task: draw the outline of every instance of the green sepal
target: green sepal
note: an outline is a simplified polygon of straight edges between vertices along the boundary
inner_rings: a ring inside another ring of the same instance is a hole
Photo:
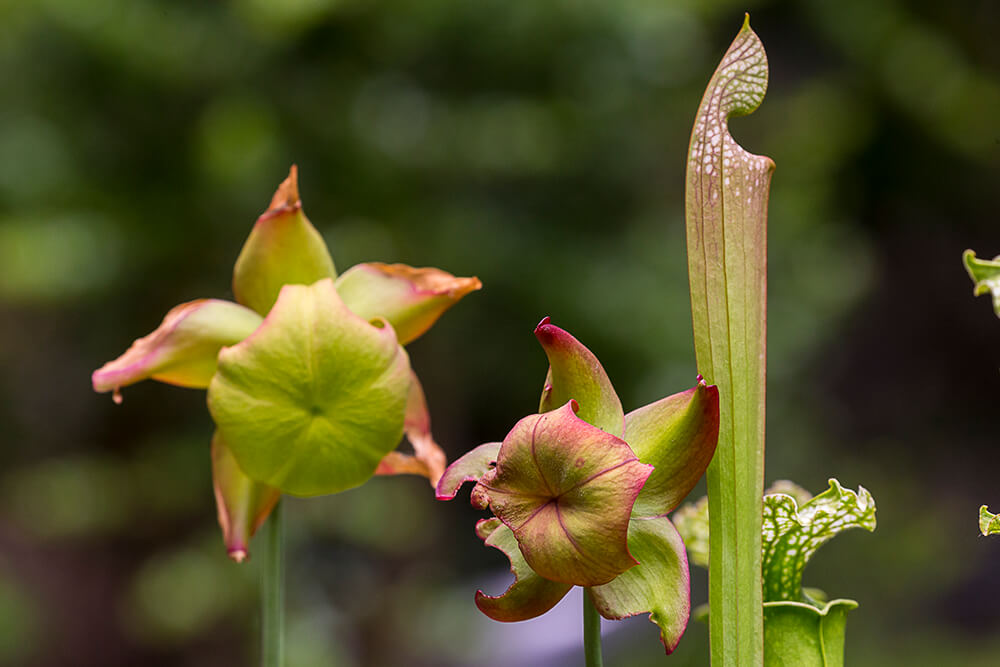
[[[381,459],[398,444],[402,436],[406,406],[411,380],[407,354],[398,344],[392,328],[385,322],[368,323],[351,312],[337,295],[332,279],[323,279],[310,286],[286,285],[264,323],[246,340],[220,352],[218,370],[209,387],[208,405],[220,432],[244,472],[253,479],[297,496],[311,496],[342,491],[362,484],[373,475]]]
[[[607,584],[587,589],[595,607],[603,617],[616,620],[648,612],[650,620],[660,628],[660,638],[668,655],[675,649],[686,628],[690,615],[690,579],[684,544],[675,528],[666,516],[649,518],[632,518],[629,525],[628,544],[631,553],[640,563],[625,571]]]
[[[268,209],[257,220],[239,255],[234,268],[233,289],[237,301],[263,315],[267,314],[277,299],[283,285],[290,284],[310,285],[322,278],[336,278],[335,266],[323,238],[303,213],[297,182],[297,169],[293,164],[287,179],[279,186]]]
[[[511,528],[527,561],[535,572],[548,579],[583,586],[606,584],[636,563],[627,548],[628,525],[635,499],[653,467],[641,463],[625,442],[579,418],[575,413],[576,404],[571,401],[557,410],[524,418],[516,424],[500,446],[495,469],[482,478],[479,487],[484,489],[493,513]]]
[[[212,438],[211,449],[213,484],[217,508],[218,519],[229,558],[239,563],[249,557],[249,541],[260,526],[267,518],[282,495],[278,490],[252,480],[243,473],[229,449],[217,431]]]
[[[374,262],[355,265],[337,279],[336,286],[341,297],[351,310],[366,320],[381,316],[392,325],[401,344],[405,345],[425,333],[442,314],[470,292],[481,289],[481,283],[477,277],[458,277],[437,268],[417,268],[402,264],[388,264]]]
[[[987,536],[1000,533],[1000,515],[992,514],[988,509],[988,505],[981,505],[979,512],[979,528],[982,535]]]
[[[700,377],[698,383],[691,389],[665,398],[631,412],[625,418],[625,439],[641,462],[655,466],[654,470],[645,483],[633,509],[633,516],[654,516],[669,513],[684,499],[703,475],[715,452],[719,428],[719,403],[718,388],[707,385]]]
[[[550,323],[550,318],[546,317],[536,326],[535,333],[549,360],[550,368],[544,385],[539,407],[540,413],[556,409],[574,399],[579,405],[579,417],[590,424],[620,438],[624,435],[624,412],[619,398],[605,370],[595,355],[574,337],[564,330]]]
[[[844,652],[847,612],[858,607],[856,601],[845,599],[836,599],[818,608],[810,604],[793,601],[771,601],[763,604],[764,620],[764,667],[842,667],[844,663]]]
[[[477,524],[476,533],[489,546],[496,548],[506,555],[510,562],[510,568],[516,580],[500,596],[489,596],[479,589],[475,596],[476,605],[485,614],[496,621],[509,622],[527,620],[545,613],[557,604],[569,591],[572,585],[548,580],[537,574],[527,562],[521,552],[517,541],[512,531],[498,519],[483,519]]]
[[[991,261],[978,259],[973,250],[966,250],[963,254],[963,261],[968,273],[974,284],[974,296],[992,292],[993,297],[993,303],[996,314],[1000,317],[1000,255]]]
[[[124,354],[103,366],[92,374],[93,389],[98,392],[115,391],[116,401],[120,401],[120,388],[148,379],[191,388],[206,388],[216,370],[218,354],[221,348],[240,342],[256,330],[263,320],[258,314],[247,308],[231,302],[217,299],[201,299],[182,304],[170,310],[158,328],[146,336],[135,341]]]

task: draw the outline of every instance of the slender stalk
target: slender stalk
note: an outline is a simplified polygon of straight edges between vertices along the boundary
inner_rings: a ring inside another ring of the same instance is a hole
[[[603,667],[601,640],[601,618],[593,604],[588,593],[584,589],[583,596],[583,619],[585,662],[586,667]]]
[[[268,520],[263,527],[263,545],[260,574],[261,578],[261,667],[283,667],[284,631],[284,517],[283,502],[279,501]]]

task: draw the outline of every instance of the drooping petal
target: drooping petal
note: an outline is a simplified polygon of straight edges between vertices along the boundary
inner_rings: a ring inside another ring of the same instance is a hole
[[[557,410],[523,419],[511,430],[500,448],[494,478],[482,481],[494,512],[514,533],[527,561],[536,572],[545,578],[570,584],[589,586],[604,584],[636,563],[627,549],[628,522],[633,503],[653,467],[642,464],[624,441],[584,421],[574,414],[575,405],[572,401]]]
[[[198,388],[206,388],[216,370],[217,358],[220,348],[240,342],[251,334],[263,321],[255,312],[232,302],[213,299],[204,299],[184,303],[170,310],[158,328],[146,336],[135,341],[123,355],[94,372],[92,376],[93,389],[98,392],[116,391],[122,387],[150,378],[179,386]]]
[[[497,519],[488,519],[479,521],[476,529],[479,536],[487,545],[498,549],[508,557],[515,580],[504,593],[498,596],[488,596],[480,590],[476,593],[475,599],[477,607],[485,614],[494,620],[504,622],[512,622],[526,620],[539,616],[552,608],[568,593],[572,586],[568,584],[551,581],[540,576],[529,566],[518,547],[518,543],[511,530]]]
[[[541,398],[539,412],[548,412],[574,399],[579,405],[579,417],[585,421],[620,438],[624,432],[624,413],[620,400],[599,360],[592,352],[566,331],[550,323],[550,318],[546,317],[536,326],[535,333],[549,360],[550,367]]]
[[[381,317],[389,321],[395,330],[400,343],[404,345],[417,338],[430,328],[442,314],[468,293],[481,289],[481,281],[475,277],[458,277],[437,268],[417,268],[402,264],[388,264],[373,262],[355,265],[337,279],[336,285],[341,297],[351,310],[365,319]]]
[[[268,516],[282,495],[279,490],[253,481],[242,472],[225,443],[217,432],[212,439],[211,452],[214,490],[219,523],[223,533],[223,538],[230,558],[239,563],[248,558],[248,547],[250,539]]]
[[[447,466],[447,460],[445,454],[434,440],[431,431],[430,417],[424,392],[416,375],[411,370],[411,381],[404,424],[404,432],[414,451],[413,456],[397,451],[389,452],[382,460],[376,470],[376,475],[416,474],[428,478],[432,487],[436,487]]]
[[[368,323],[350,312],[338,296],[331,279],[324,279],[310,286],[287,285],[264,322],[253,335],[240,344],[220,351],[218,370],[209,388],[208,404],[214,420],[241,468],[253,479],[300,497],[331,493],[358,486],[372,476],[380,460],[397,445],[402,435],[410,378],[408,359],[387,322]]]
[[[436,489],[436,497],[440,500],[450,500],[454,498],[461,486],[467,482],[477,482],[489,471],[495,466],[501,443],[495,442],[480,445],[453,462],[446,470],[438,482]]]
[[[267,314],[275,302],[283,285],[288,284],[310,285],[322,278],[336,278],[334,263],[321,236],[303,213],[297,182],[297,167],[293,165],[287,178],[278,188],[269,207],[258,219],[244,245],[234,267],[233,288],[237,301],[263,315]]]
[[[690,585],[688,564],[683,541],[667,517],[660,516],[651,518],[635,518],[630,521],[628,536],[629,549],[640,563],[621,574],[608,584],[587,589],[596,608],[604,618],[617,620],[642,613],[649,613],[650,620],[660,627],[660,637],[668,655],[675,649],[687,626],[690,614]]]
[[[684,499],[704,473],[715,451],[719,429],[719,400],[717,387],[706,385],[703,379],[699,378],[698,384],[691,389],[665,398],[631,412],[625,418],[626,441],[641,461],[655,467],[637,499],[633,512],[633,516],[653,516],[670,512]]]

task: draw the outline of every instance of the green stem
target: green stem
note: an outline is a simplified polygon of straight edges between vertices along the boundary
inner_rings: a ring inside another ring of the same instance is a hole
[[[278,501],[264,527],[261,569],[261,611],[262,615],[261,632],[261,667],[283,667],[284,629],[284,537],[283,502]]]
[[[586,667],[603,667],[603,663],[601,643],[601,618],[593,604],[588,592],[583,590],[583,617],[584,639],[585,663]]]

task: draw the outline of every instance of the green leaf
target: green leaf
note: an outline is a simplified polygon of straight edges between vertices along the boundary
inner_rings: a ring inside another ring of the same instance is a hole
[[[769,158],[751,154],[738,145],[727,130],[728,118],[749,114],[762,102],[767,87],[768,67],[764,48],[747,19],[708,84],[696,117],[689,148],[686,187],[686,221],[689,270],[696,356],[700,373],[719,388],[721,419],[717,451],[707,473],[712,533],[709,582],[711,659],[714,665],[760,665],[763,640],[760,559],[760,521],[763,490],[766,330],[766,214],[770,180],[774,165]]]
[[[475,595],[476,606],[485,614],[496,621],[509,622],[526,620],[543,614],[553,607],[570,591],[571,585],[548,580],[540,576],[530,567],[520,551],[518,543],[512,531],[498,519],[480,520],[477,526],[477,533],[487,546],[497,548],[508,557],[515,580],[504,593],[498,596],[488,596],[480,590]]]
[[[763,605],[764,621],[764,667],[842,667],[844,663],[844,650],[847,612],[859,606],[854,600],[838,599],[830,602],[820,608],[805,603],[790,601],[767,602]]]
[[[633,509],[633,516],[654,516],[669,513],[685,498],[704,473],[715,451],[719,426],[719,400],[717,387],[708,386],[700,378],[698,384],[691,389],[665,398],[638,409],[625,416],[626,440],[641,462],[655,466],[654,470],[644,485]]]
[[[243,342],[220,351],[218,370],[209,387],[208,404],[219,431],[248,477],[299,497],[333,493],[357,486],[372,476],[380,460],[400,442],[411,378],[408,359],[389,324],[373,325],[353,314],[341,301],[330,278],[309,286],[285,285],[273,309],[255,333]]]
[[[686,628],[690,615],[690,580],[683,543],[679,534],[667,517],[634,518],[629,522],[628,540],[629,550],[640,563],[625,571],[608,584],[588,589],[595,606],[603,617],[616,620],[643,613],[649,613],[651,621],[659,626],[661,640],[668,654],[675,649]]]
[[[858,527],[873,532],[876,526],[876,508],[871,494],[862,486],[856,492],[842,488],[837,479],[830,479],[828,490],[799,506],[793,496],[778,494],[765,496],[763,510],[763,580],[765,601],[788,600],[799,601],[802,597],[802,574],[809,559],[820,546],[842,531]]]
[[[992,291],[995,312],[1000,316],[1000,255],[991,261],[978,259],[973,250],[966,250],[963,254],[963,260],[970,277],[974,284],[974,295],[978,296]]]
[[[229,557],[240,563],[249,556],[249,540],[268,516],[282,495],[277,489],[253,481],[242,472],[224,441],[216,431],[212,441],[211,448],[213,484],[217,508],[218,519]]]
[[[482,478],[480,483],[496,516],[512,529],[525,558],[535,572],[550,580],[584,586],[604,585],[636,563],[627,549],[628,524],[634,501],[653,468],[641,463],[625,442],[577,417],[572,401],[557,410],[524,418],[515,425],[502,444],[498,454],[496,468]]]
[[[297,185],[297,168],[293,165],[287,178],[278,188],[267,211],[258,218],[236,261],[233,277],[233,290],[238,302],[263,315],[267,314],[275,302],[283,285],[290,284],[310,285],[324,278],[336,278],[336,272],[333,261],[321,236],[304,215]]]
[[[979,526],[981,534],[984,536],[1000,533],[1000,515],[992,514],[988,509],[987,505],[981,505],[979,512]]]
[[[394,328],[401,344],[407,344],[427,331],[442,314],[466,295],[482,288],[479,279],[458,277],[436,268],[416,268],[402,264],[386,264],[374,262],[354,266],[337,279],[336,284],[340,296],[351,310],[365,319],[381,317],[387,320]]]
[[[93,389],[99,392],[116,391],[124,387],[149,378],[184,387],[206,388],[215,372],[220,348],[240,342],[256,330],[263,320],[252,310],[231,302],[214,299],[201,299],[182,304],[170,310],[158,328],[146,336],[135,341],[123,355],[94,372],[92,376]]]
[[[599,360],[592,352],[566,331],[550,323],[550,318],[545,317],[536,328],[535,333],[549,360],[550,366],[540,402],[539,412],[549,412],[574,399],[579,405],[579,418],[615,436],[624,437],[624,413],[620,400]]]

